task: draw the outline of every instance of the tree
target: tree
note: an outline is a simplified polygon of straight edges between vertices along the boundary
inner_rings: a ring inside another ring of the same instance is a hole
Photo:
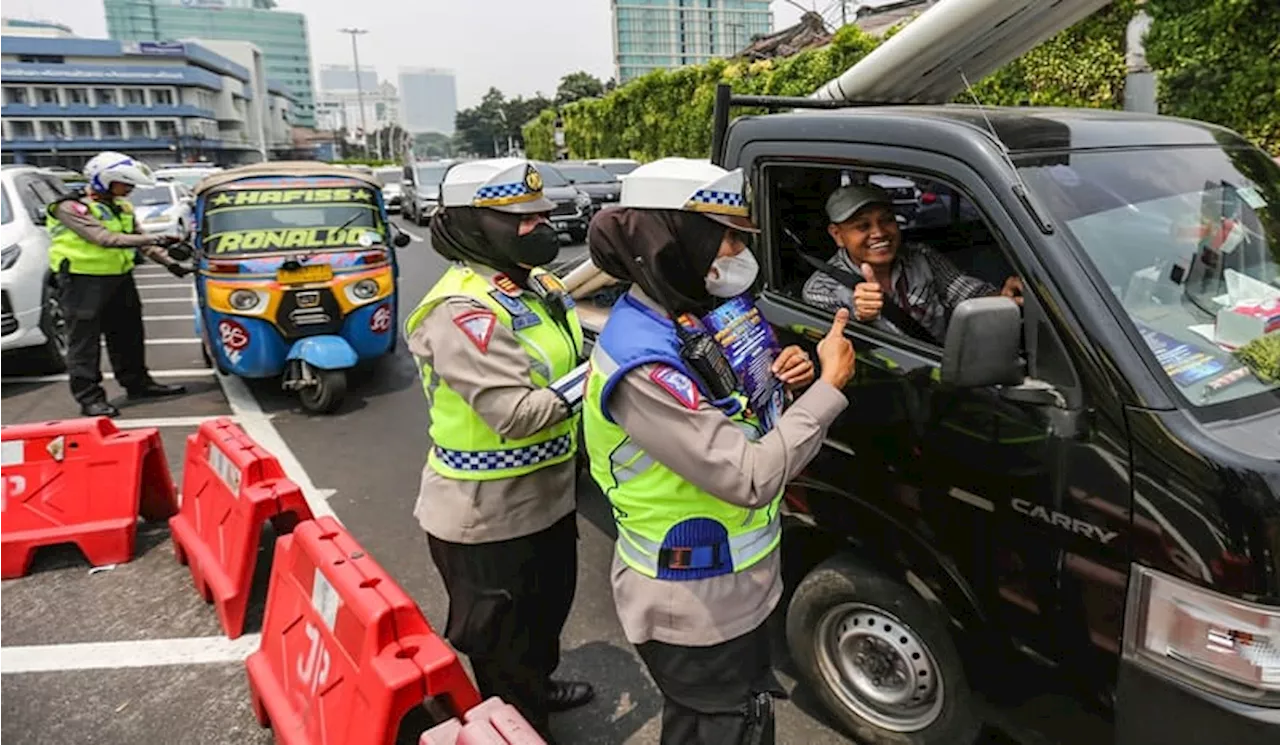
[[[597,98],[605,94],[605,86],[599,79],[583,71],[579,71],[563,76],[556,91],[555,103],[558,107],[584,98]]]
[[[438,132],[426,132],[413,135],[413,148],[415,157],[428,159],[439,158],[449,158],[453,156],[455,150],[453,140],[448,136]]]

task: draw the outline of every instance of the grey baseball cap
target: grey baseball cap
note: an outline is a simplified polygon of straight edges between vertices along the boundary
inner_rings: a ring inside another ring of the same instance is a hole
[[[878,204],[892,208],[893,202],[889,194],[882,188],[872,185],[851,185],[836,189],[830,196],[826,203],[826,210],[830,222],[836,224],[846,221],[859,211],[868,206]]]

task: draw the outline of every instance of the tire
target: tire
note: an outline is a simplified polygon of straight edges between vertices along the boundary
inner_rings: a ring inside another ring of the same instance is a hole
[[[974,714],[972,698],[960,658],[943,620],[926,602],[908,588],[848,556],[838,555],[815,567],[799,585],[787,610],[786,635],[792,659],[819,699],[854,739],[868,745],[972,745],[979,735],[981,723]]]
[[[326,414],[331,413],[339,407],[345,397],[347,386],[347,377],[344,370],[328,370],[312,368],[318,379],[317,385],[299,388],[299,398],[304,409],[311,413],[318,414]]]
[[[580,229],[573,229],[569,231],[571,242],[575,244],[584,243],[586,240],[588,232],[584,227]]]
[[[34,359],[39,368],[45,373],[60,373],[66,371],[68,345],[67,332],[64,313],[53,287],[46,281],[42,294],[42,308],[39,326],[46,339],[43,345],[33,350]]]

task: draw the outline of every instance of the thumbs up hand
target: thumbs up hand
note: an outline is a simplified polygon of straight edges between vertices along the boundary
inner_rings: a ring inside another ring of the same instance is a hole
[[[870,264],[864,262],[859,269],[865,281],[855,286],[853,295],[854,301],[854,313],[857,320],[861,322],[870,322],[879,317],[884,300],[882,288],[874,279],[874,273]]]
[[[817,351],[821,367],[821,379],[838,389],[847,384],[855,371],[855,356],[851,342],[843,334],[849,318],[848,309],[841,308],[837,312],[831,328],[817,346]]]

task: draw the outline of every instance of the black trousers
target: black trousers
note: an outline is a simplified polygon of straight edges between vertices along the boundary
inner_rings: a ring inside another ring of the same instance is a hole
[[[100,339],[105,336],[108,355],[117,380],[125,389],[138,389],[150,382],[145,360],[144,333],[140,299],[132,275],[102,276],[67,274],[60,277],[60,301],[66,315],[69,336],[68,371],[72,395],[82,405],[107,399],[101,385],[100,358]]]
[[[454,647],[468,656],[483,697],[497,696],[516,707],[544,737],[549,737],[548,714],[545,703],[548,680],[560,662],[560,636],[576,591],[577,537],[576,513],[571,513],[543,531],[524,537],[482,544],[458,544],[428,535],[431,555],[449,595],[449,611],[445,635]]]
[[[686,647],[651,641],[638,645],[637,650],[664,697],[660,745],[773,745],[775,738],[772,698],[786,694],[772,673],[770,642],[767,623],[763,623],[754,630],[723,643],[707,647]]]

